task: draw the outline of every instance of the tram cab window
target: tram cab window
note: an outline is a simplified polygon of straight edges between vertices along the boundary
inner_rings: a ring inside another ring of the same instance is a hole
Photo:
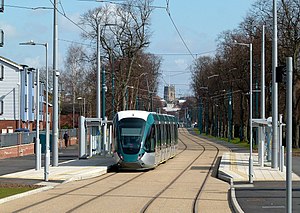
[[[144,147],[147,152],[154,152],[155,150],[156,140],[155,127],[156,126],[152,125],[146,140],[145,142],[145,146]]]
[[[139,151],[142,139],[145,123],[142,119],[128,118],[126,118],[119,121],[118,126],[118,133],[117,138],[118,136],[118,141],[120,141],[120,145],[121,145],[124,152],[124,153],[129,154],[137,154]]]

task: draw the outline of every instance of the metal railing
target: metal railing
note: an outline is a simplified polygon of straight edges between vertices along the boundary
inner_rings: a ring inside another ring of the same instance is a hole
[[[2,147],[6,147],[19,145],[24,144],[34,143],[36,136],[36,132],[34,131],[32,132],[24,132],[12,133],[0,134],[0,148]],[[67,131],[70,137],[77,137],[77,129],[62,129],[60,130],[59,131],[59,139],[63,139],[63,134]],[[45,131],[40,131],[40,135],[41,135],[45,134]],[[50,131],[50,134],[52,134],[52,131]]]

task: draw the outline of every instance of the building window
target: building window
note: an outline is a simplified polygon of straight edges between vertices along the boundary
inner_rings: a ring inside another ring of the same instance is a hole
[[[4,45],[4,32],[1,28],[0,30],[0,47],[3,47]]]
[[[4,0],[1,0],[0,5],[1,3],[0,8],[0,12],[4,12]]]
[[[4,77],[4,67],[2,64],[0,67],[0,81],[3,81]]]
[[[4,107],[4,105],[3,107],[4,103],[2,99],[0,102],[0,115],[3,115],[4,109],[3,111]]]

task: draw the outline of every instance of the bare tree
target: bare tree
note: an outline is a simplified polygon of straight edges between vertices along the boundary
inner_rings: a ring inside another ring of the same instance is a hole
[[[117,70],[116,75],[119,79],[119,83],[116,89],[120,91],[121,97],[116,98],[117,102],[125,99],[126,90],[129,85],[129,83],[133,76],[133,70],[136,65],[139,52],[149,45],[149,36],[150,16],[152,9],[150,6],[151,0],[131,0],[124,2],[126,3],[116,6],[110,6],[108,5],[91,10],[84,14],[81,19],[81,25],[87,29],[87,33],[83,33],[83,37],[92,41],[97,37],[97,33],[100,33],[101,41],[101,45],[103,49],[102,55],[110,61],[114,58],[114,61],[118,61],[118,67],[121,68]],[[123,109],[125,109],[125,102],[123,101]]]
[[[249,50],[240,46],[233,45],[234,40],[243,43],[253,43],[253,58],[254,84],[260,76],[260,72],[258,72],[260,65],[261,33],[261,26],[266,24],[266,84],[267,88],[271,88],[272,64],[272,24],[272,1],[264,0],[258,0],[253,6],[249,13],[236,29],[230,31],[226,31],[219,35],[219,39],[218,50],[216,56],[210,64],[210,66],[205,66],[205,73],[212,73],[220,75],[223,81],[230,82],[232,87],[242,91],[245,95],[249,87],[249,64],[248,58]],[[300,35],[300,5],[299,0],[281,0],[278,4],[278,57],[279,64],[285,63],[285,57],[292,56],[294,61],[293,62],[294,67],[293,74],[294,83],[293,88],[293,143],[294,147],[299,147],[300,121],[300,71],[299,67]],[[195,93],[199,94],[199,87],[202,86],[205,79],[201,70],[201,66],[195,66],[193,84]],[[285,114],[285,92],[279,92],[279,111]],[[271,110],[271,98],[270,91],[267,89],[267,115]],[[285,91],[285,84],[279,85],[281,91]],[[249,96],[244,96],[247,97],[249,103]],[[231,68],[237,68],[234,70]]]
[[[68,49],[67,54],[65,61],[65,68],[62,72],[61,80],[62,86],[64,90],[64,94],[67,94],[68,97],[67,100],[71,100],[73,111],[74,114],[74,110],[76,101],[76,98],[85,94],[85,90],[86,86],[84,83],[86,78],[87,71],[87,67],[85,51],[83,47],[75,44],[71,44]],[[73,128],[75,123],[73,119]],[[66,102],[66,99],[63,100]],[[73,118],[74,120],[74,116],[73,114]]]

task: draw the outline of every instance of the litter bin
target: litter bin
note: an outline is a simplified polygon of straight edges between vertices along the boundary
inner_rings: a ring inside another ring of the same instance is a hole
[[[44,153],[45,153],[46,149],[46,135],[47,134],[43,133],[38,136],[40,136],[41,152]],[[50,136],[49,140],[50,144],[49,142],[50,149],[50,152],[52,152],[52,134],[49,134],[49,138]]]

